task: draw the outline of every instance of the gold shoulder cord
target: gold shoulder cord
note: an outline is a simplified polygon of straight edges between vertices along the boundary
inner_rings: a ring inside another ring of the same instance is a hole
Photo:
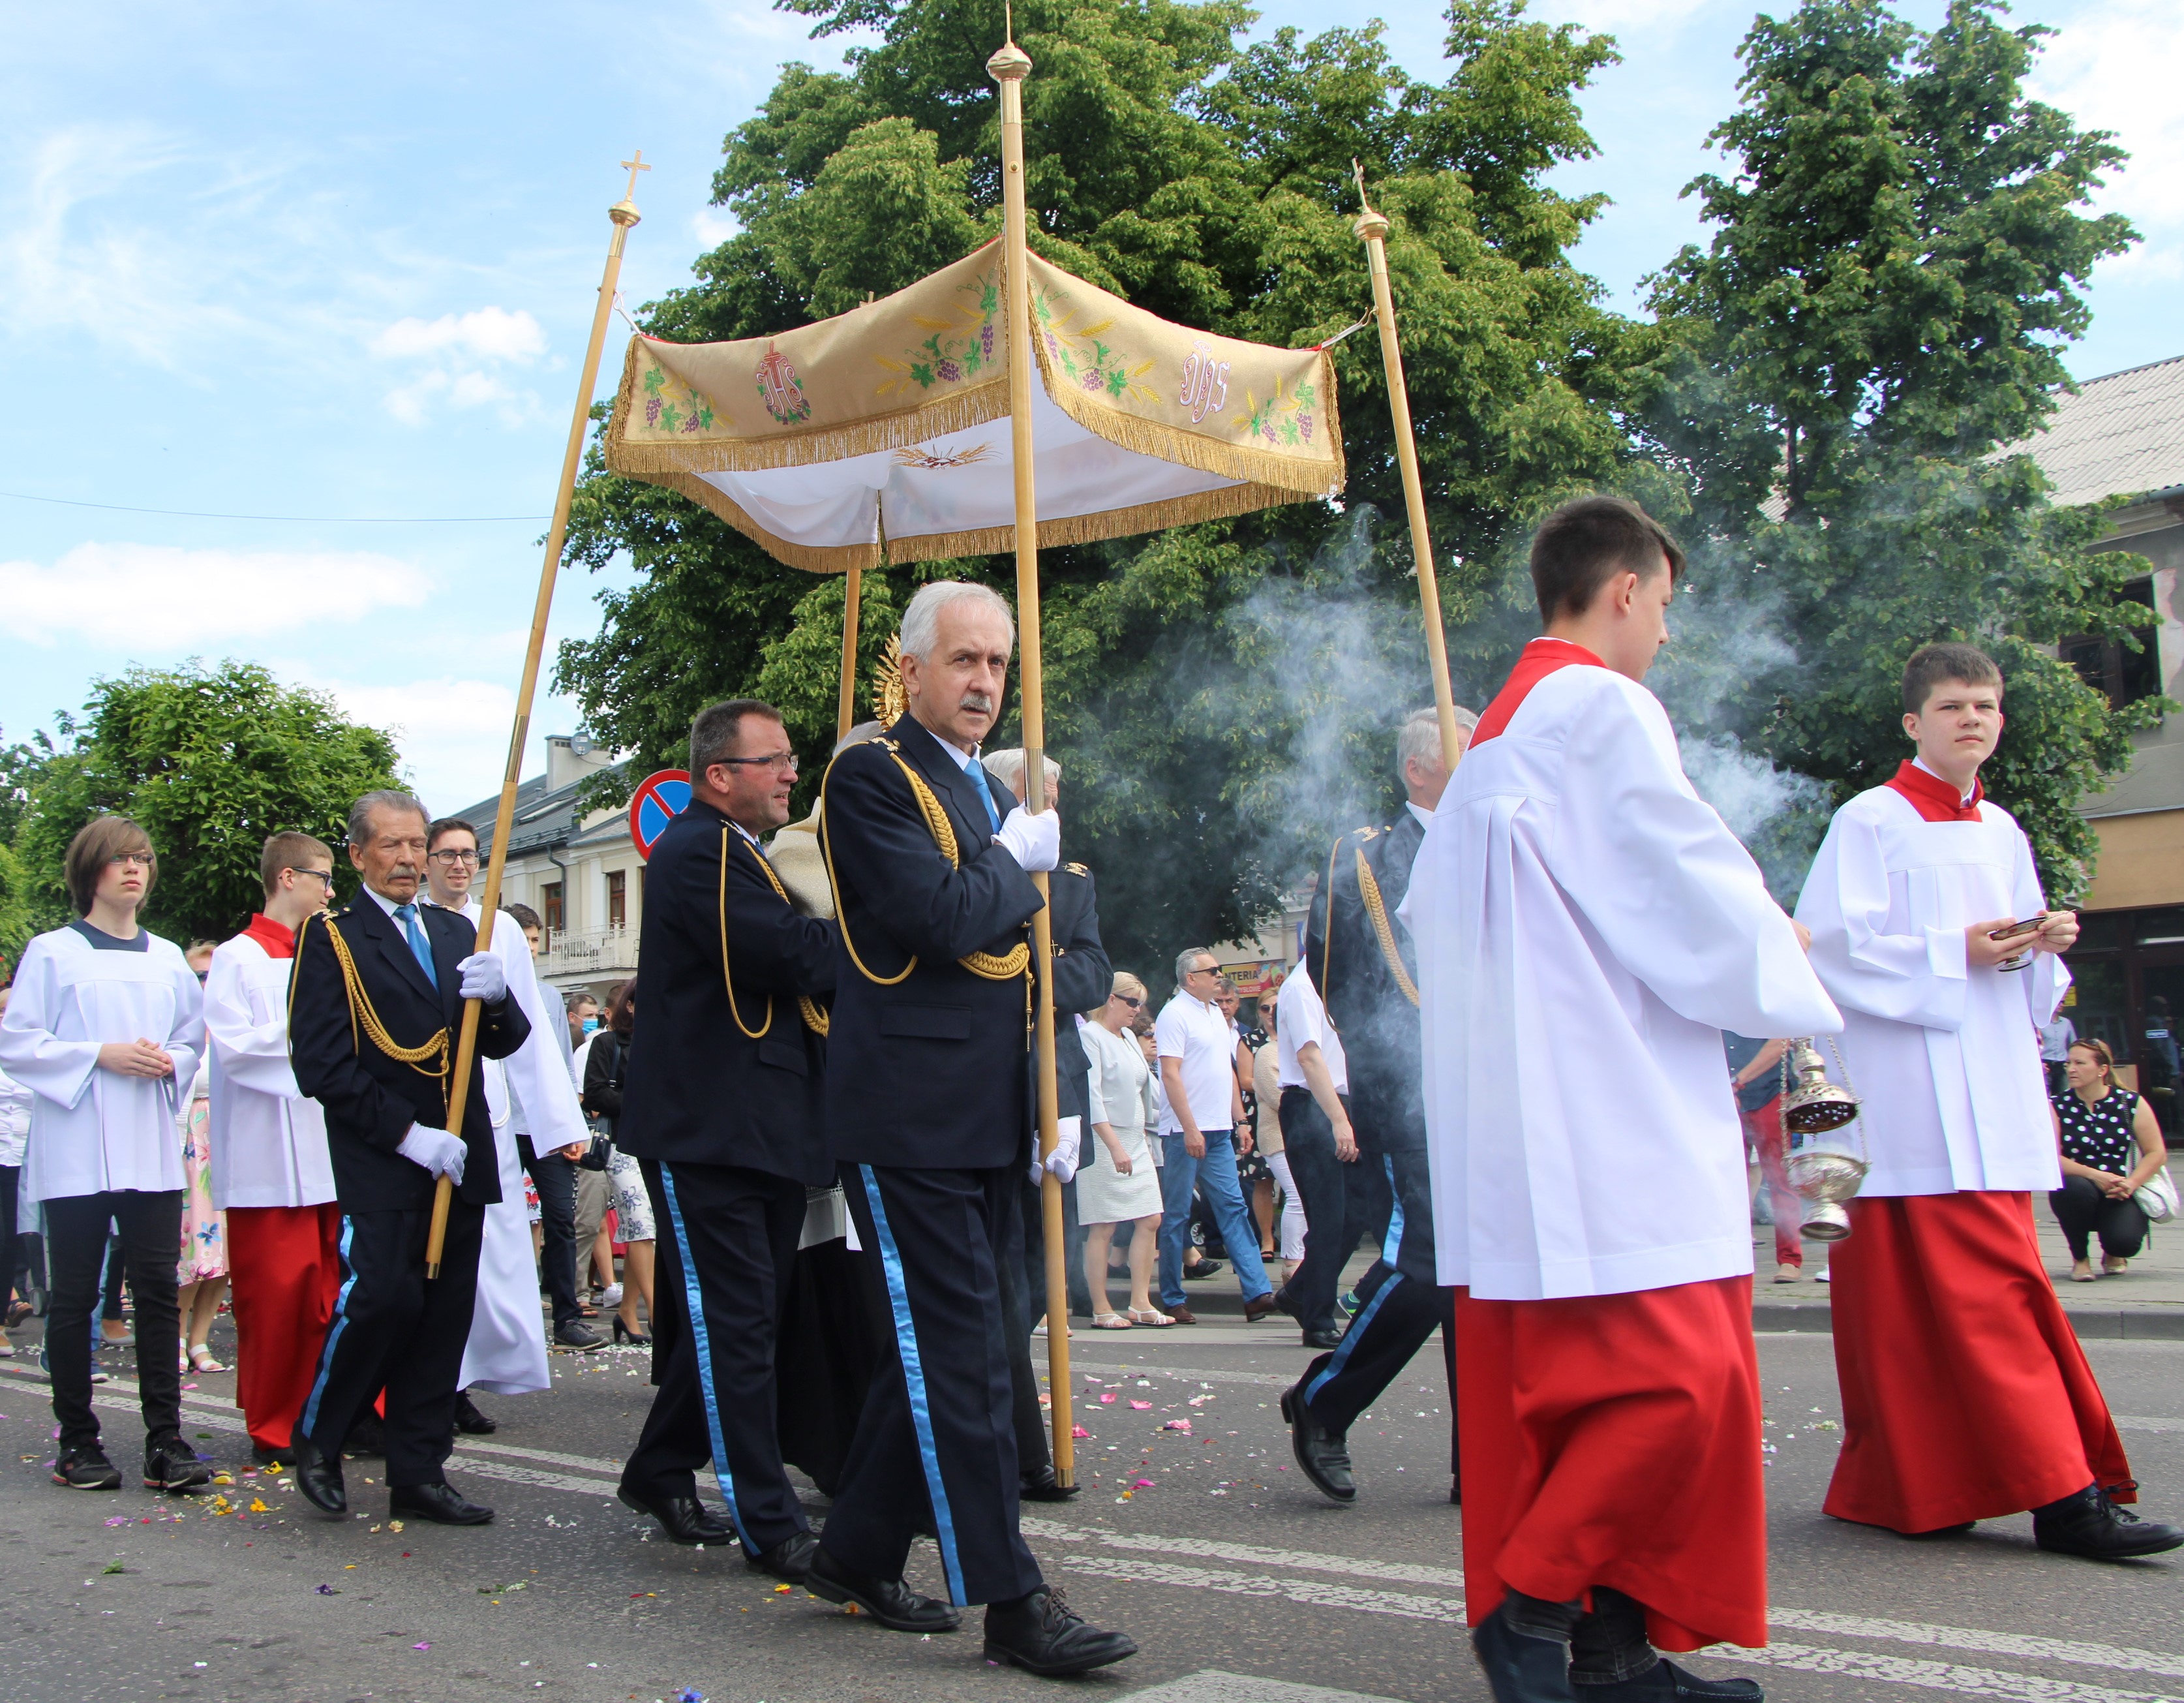
[[[961,868],[960,849],[944,807],[926,781],[900,756],[893,741],[881,740],[908,782],[936,846],[955,868]],[[958,964],[981,978],[998,981],[1025,976],[1029,999],[1030,951],[1027,943],[1020,941],[1004,956],[978,952],[959,958]],[[878,986],[894,986],[905,980],[916,966],[918,959],[913,955],[900,972],[893,977],[880,977],[865,964],[851,941],[846,921],[846,907],[839,903],[840,886],[831,861],[831,838],[824,833],[822,812],[822,843],[825,852],[829,880],[838,896],[837,909],[844,943],[855,966],[866,980]]]
[[[1419,1005],[1419,995],[1401,960],[1379,887],[1361,846],[1355,853],[1362,896],[1375,929],[1383,957],[1401,992],[1414,1008]]]
[[[772,1014],[772,998],[768,996],[766,1021],[755,1032],[744,1025],[736,1005],[729,966],[725,925],[725,874],[731,828],[724,824],[722,833],[719,912],[723,974],[733,1020],[747,1038],[759,1039],[770,1030]],[[829,1030],[829,1017],[807,996],[799,994],[798,1003],[803,1023],[812,1032],[824,1037]],[[790,902],[784,888],[767,859],[746,839],[742,841],[784,904]]]
[[[404,1047],[395,1041],[372,1005],[349,948],[341,931],[328,919],[325,926],[342,974],[352,1024],[353,1048],[360,1056],[358,1025],[379,1053],[440,1082],[444,1116],[449,1103],[451,1066],[448,1056],[448,1034],[443,1026],[420,1047]],[[296,958],[300,965],[304,930],[298,929]],[[289,999],[292,1017],[297,973],[292,970]],[[426,1061],[435,1060],[436,1068],[429,1070],[423,1068]]]

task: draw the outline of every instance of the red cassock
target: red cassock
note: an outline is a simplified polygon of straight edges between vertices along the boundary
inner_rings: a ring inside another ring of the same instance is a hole
[[[1966,1191],[1948,1194],[1853,1200],[1851,1235],[1830,1251],[1834,1340],[1846,1434],[1824,1510],[1833,1516],[1912,1533],[2021,1512],[2099,1482],[2119,1502],[2135,1501],[2128,1461],[2102,1393],[2042,1262],[2027,1193]]]
[[[1720,1641],[1758,1647],[1767,1642],[1761,1404],[1751,1320],[1751,1278],[1738,1276],[1630,1293],[1529,1301],[1485,1301],[1458,1290],[1457,1347],[1467,1617],[1477,1624],[1510,1590],[1565,1602],[1598,1585],[1617,1589],[1647,1607],[1649,1639],[1658,1648],[1682,1652]]]
[[[337,1203],[298,1207],[228,1208],[233,1309],[238,1338],[237,1395],[253,1443],[269,1449],[291,1447],[292,1430],[309,1395],[342,1280],[339,1253],[342,1214]]]

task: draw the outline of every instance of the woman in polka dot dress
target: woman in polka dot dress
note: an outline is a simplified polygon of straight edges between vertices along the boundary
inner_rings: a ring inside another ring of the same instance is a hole
[[[2112,1053],[2103,1041],[2086,1038],[2070,1047],[2065,1068],[2067,1087],[2052,1099],[2064,1183],[2050,1194],[2051,1205],[2065,1233],[2073,1259],[2072,1281],[2096,1281],[2090,1258],[2090,1239],[2098,1233],[2103,1255],[2101,1276],[2120,1276],[2145,1240],[2148,1220],[2132,1196],[2166,1161],[2166,1149],[2153,1111],[2141,1096],[2116,1084]]]

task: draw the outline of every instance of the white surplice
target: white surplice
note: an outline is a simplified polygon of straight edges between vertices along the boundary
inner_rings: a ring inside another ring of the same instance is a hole
[[[98,950],[74,929],[61,928],[35,937],[24,952],[4,1019],[0,1019],[0,1066],[35,1094],[21,1187],[25,1200],[40,1201],[112,1191],[180,1191],[187,1186],[176,1120],[204,1044],[202,990],[177,946],[148,934],[145,950]],[[174,1075],[157,1079],[123,1075],[97,1066],[100,1046],[142,1038],[159,1045],[174,1058]]]
[[[1719,1030],[1762,1036],[1836,1031],[1841,1021],[1750,857],[1685,777],[1667,714],[1645,688],[1600,665],[1560,667],[1532,686],[1502,731],[1471,744],[1427,830],[1401,912],[1418,946],[1425,1090],[1440,1281],[1495,1301],[1624,1293],[1750,1274],[1752,1259],[1743,1143],[1725,1069]]]
[[[2047,908],[2027,840],[2008,812],[1982,801],[1978,822],[1926,822],[1903,794],[1884,785],[1862,793],[1837,811],[1806,881],[1797,915],[1813,932],[1812,962],[1845,1015],[1841,1048],[1863,1111],[1859,1122],[1871,1167],[1859,1192],[1870,1198],[1975,1191],[2048,1191],[2061,1186],[2057,1147],[2039,1054],[2038,1028],[2051,1019],[2070,980],[2059,956],[2041,952],[2022,972],[1967,967],[1965,927],[1978,921],[2030,917]]]
[[[336,1192],[322,1107],[300,1094],[289,1060],[287,997],[292,958],[272,957],[259,941],[245,933],[222,943],[214,951],[203,995],[210,1068],[209,1128],[211,1188],[217,1208],[298,1208],[332,1202]]]
[[[513,1099],[521,1101],[535,1152],[544,1153],[590,1138],[568,1069],[547,1025],[566,1022],[557,997],[549,1010],[521,927],[504,912],[496,921],[490,948],[502,963],[510,992],[530,1024],[531,1035],[514,1055],[504,1061],[484,1061],[488,1108],[493,1123],[502,1199],[486,1207],[473,1323],[465,1347],[458,1388],[513,1395],[549,1388],[549,1352],[539,1298],[539,1281],[525,1198],[521,1164],[510,1123]],[[482,919],[482,906],[472,897],[461,910],[474,926]]]

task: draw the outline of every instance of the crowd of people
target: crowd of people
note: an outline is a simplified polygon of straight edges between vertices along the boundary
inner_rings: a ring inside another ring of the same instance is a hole
[[[208,1476],[179,1427],[181,1371],[215,1370],[206,1332],[229,1287],[252,1447],[328,1513],[347,1510],[346,1457],[380,1453],[393,1512],[458,1526],[491,1521],[444,1473],[455,1434],[495,1428],[472,1397],[550,1389],[548,1353],[603,1348],[585,1301],[596,1277],[616,1340],[650,1346],[656,1388],[619,1492],[675,1542],[738,1545],[752,1566],[906,1633],[950,1632],[983,1603],[986,1656],[1048,1676],[1087,1672],[1134,1653],[1050,1588],[1020,1531],[1020,1505],[1074,1494],[1049,1453],[1031,1343],[1044,1331],[1049,1194],[1058,1190],[1072,1314],[1104,1332],[1193,1326],[1189,1282],[1231,1272],[1247,1322],[1284,1313],[1315,1354],[1279,1403],[1299,1468],[1324,1495],[1355,1500],[1351,1427],[1437,1332],[1443,1346],[1474,1650],[1502,1703],[1760,1696],[1754,1681],[1698,1679],[1659,1653],[1766,1640],[1748,1158],[1773,1200],[1778,1283],[1802,1275],[1783,1061],[1793,1037],[1834,1036],[1863,1096],[1864,1181],[1828,1276],[1847,1428],[1826,1511],[1925,1538],[2028,1509],[2043,1549],[2108,1559],[2184,1546],[2184,1531],[2136,1518],[2129,1461],[2037,1255],[2029,1197],[2047,1190],[2081,1281],[2122,1271],[2173,1202],[2159,1125],[2101,1042],[2057,1030],[2076,919],[2045,904],[2024,835],[1977,779],[2002,730],[2000,673],[1973,646],[1927,645],[1906,666],[1903,768],[1837,812],[1791,918],[1683,773],[1668,718],[1644,687],[1684,561],[1672,538],[1631,503],[1597,497],[1550,516],[1531,556],[1544,628],[1485,712],[1419,711],[1396,734],[1401,810],[1337,838],[1316,878],[1297,962],[1248,1019],[1212,949],[1183,950],[1164,1005],[1101,942],[1092,872],[1061,858],[1058,765],[988,748],[1015,643],[1007,604],[980,585],[928,583],[903,617],[900,703],[839,743],[811,818],[788,820],[799,764],[777,710],[746,698],[708,707],[690,730],[691,803],[650,849],[638,982],[566,1001],[537,975],[538,917],[480,907],[478,830],[393,790],[356,800],[343,848],[361,888],[334,910],[335,849],[296,831],[265,840],[261,907],[233,940],[186,952],[141,925],[159,857],[138,825],[109,815],[85,824],[66,858],[76,920],[30,943],[0,1028],[0,1275],[19,1221],[42,1233],[58,1485],[118,1488],[90,1393],[116,1281],[134,1293],[147,1487],[187,1492]],[[937,1544],[944,1598],[903,1577],[917,1534]],[[1054,1103],[1040,1108],[1032,1039],[1053,1010]],[[815,1534],[789,1469],[832,1499]]]

